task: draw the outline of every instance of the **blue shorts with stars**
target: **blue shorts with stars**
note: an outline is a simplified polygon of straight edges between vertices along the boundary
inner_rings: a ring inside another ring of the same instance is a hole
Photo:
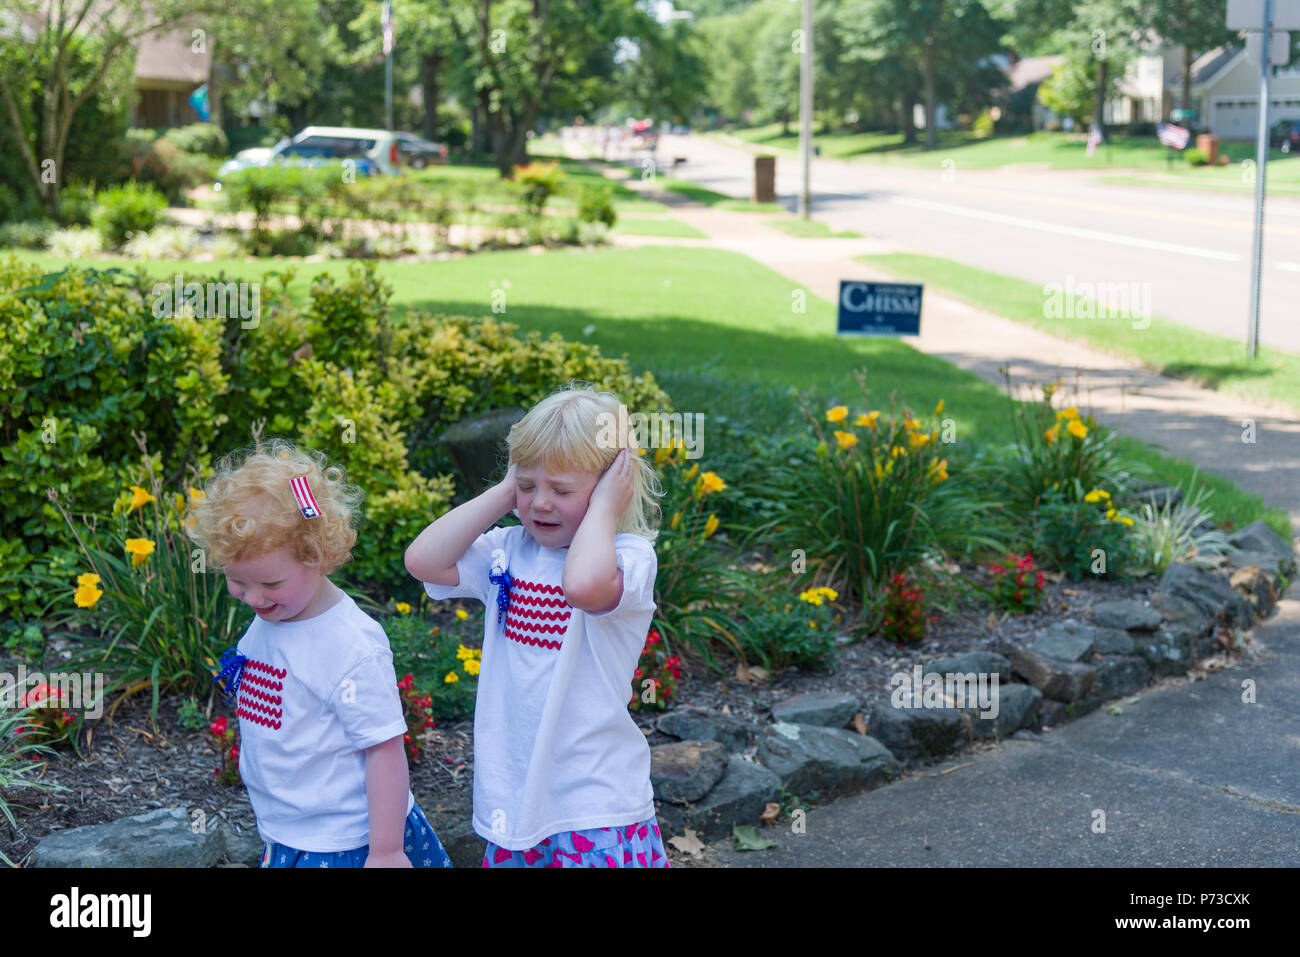
[[[302,851],[277,843],[265,843],[261,868],[363,868],[369,852],[369,844],[353,850],[334,852],[312,852]],[[403,851],[415,868],[451,867],[452,863],[417,802],[406,818]]]

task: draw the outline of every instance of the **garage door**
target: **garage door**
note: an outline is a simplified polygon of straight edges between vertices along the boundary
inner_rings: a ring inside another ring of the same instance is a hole
[[[1257,131],[1258,117],[1258,97],[1243,98],[1226,98],[1213,104],[1210,120],[1210,129],[1222,139],[1254,139]],[[1282,119],[1300,119],[1300,98],[1271,98],[1269,120],[1270,126]]]

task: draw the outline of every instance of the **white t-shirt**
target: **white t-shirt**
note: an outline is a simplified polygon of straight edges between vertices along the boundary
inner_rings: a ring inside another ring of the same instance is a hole
[[[478,537],[458,563],[459,586],[425,585],[431,598],[470,597],[485,603],[485,628],[475,712],[473,828],[482,838],[509,850],[527,850],[557,832],[632,824],[654,814],[649,745],[628,710],[633,678],[656,605],[653,598],[657,561],[653,546],[644,537],[626,533],[615,535],[616,562],[623,572],[623,592],[616,609],[596,616],[574,608],[565,600],[561,585],[566,550],[541,546],[522,526],[496,527]],[[502,549],[512,583],[508,611],[498,622],[497,585],[489,581],[493,551]]]
[[[365,788],[365,749],[407,733],[388,639],[381,626],[345,594],[324,613],[303,621],[275,622],[255,619],[236,647],[246,657],[236,701],[240,735],[239,773],[246,785],[262,839],[312,853],[352,850],[369,844],[369,812]],[[408,788],[407,815],[415,802]]]

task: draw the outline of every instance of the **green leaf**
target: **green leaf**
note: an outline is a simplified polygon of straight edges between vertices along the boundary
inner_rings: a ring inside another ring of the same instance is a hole
[[[762,836],[754,825],[733,826],[733,834],[736,844],[736,849],[742,851],[753,851],[762,850],[777,846],[776,842]]]

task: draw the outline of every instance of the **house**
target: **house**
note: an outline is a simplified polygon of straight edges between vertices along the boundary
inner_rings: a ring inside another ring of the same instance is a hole
[[[131,108],[131,126],[156,128],[190,124],[201,119],[189,102],[190,95],[199,87],[208,83],[211,75],[211,55],[207,48],[208,38],[197,31],[184,29],[162,34],[152,34],[141,38],[137,47],[135,69],[135,82],[138,98]]]
[[[1205,54],[1194,61],[1192,72],[1192,102],[1197,114],[1211,131],[1222,139],[1254,139],[1257,133],[1259,104],[1260,64],[1249,58],[1242,47],[1226,47]],[[1270,100],[1268,121],[1270,126],[1283,119],[1300,119],[1300,65],[1294,64],[1276,68],[1270,83]]]

